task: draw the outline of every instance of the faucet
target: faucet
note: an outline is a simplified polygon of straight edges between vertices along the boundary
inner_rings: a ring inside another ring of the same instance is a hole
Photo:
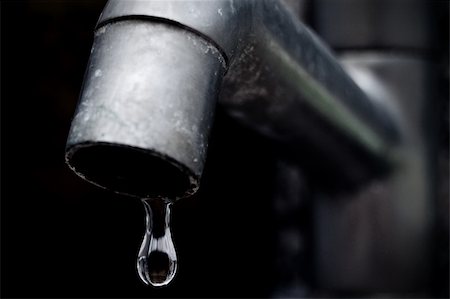
[[[402,112],[386,97],[376,98],[354,81],[362,71],[351,62],[344,68],[325,43],[280,1],[272,0],[161,1],[109,0],[99,19],[79,101],[68,137],[65,158],[70,168],[82,178],[100,187],[137,198],[163,198],[173,202],[194,195],[199,188],[207,153],[209,135],[214,119],[214,111],[218,102],[235,119],[277,143],[290,155],[309,155],[314,162],[303,166],[328,170],[319,176],[334,178],[329,181],[331,190],[337,185],[356,191],[368,182],[390,176],[402,162],[402,154],[413,137]]]
[[[194,194],[198,189],[206,157],[209,134],[217,101],[221,102],[235,118],[249,125],[263,134],[280,142],[293,145],[313,144],[322,151],[321,155],[339,162],[335,167],[345,174],[349,181],[372,175],[375,167],[389,168],[389,150],[401,137],[399,125],[386,107],[368,98],[343,69],[325,45],[315,35],[278,1],[112,1],[107,3],[96,27],[95,37],[80,99],[67,142],[66,161],[72,170],[86,180],[99,186],[121,193],[139,197],[165,197],[175,200]]]

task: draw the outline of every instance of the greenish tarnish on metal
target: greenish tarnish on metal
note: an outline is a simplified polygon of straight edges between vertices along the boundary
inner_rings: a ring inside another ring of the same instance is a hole
[[[358,141],[369,151],[377,156],[386,156],[389,145],[383,138],[373,130],[362,120],[348,109],[345,105],[319,83],[290,56],[276,42],[265,48],[271,53],[266,53],[267,58],[273,61],[274,65],[280,65],[281,75],[294,91],[295,90],[302,95],[303,99],[317,111]]]

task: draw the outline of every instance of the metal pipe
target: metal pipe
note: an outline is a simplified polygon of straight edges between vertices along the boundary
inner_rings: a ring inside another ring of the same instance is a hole
[[[68,138],[66,160],[74,171],[91,182],[118,192],[141,196],[181,198],[194,193],[199,185],[215,103],[220,91],[220,101],[235,117],[269,137],[298,149],[310,147],[352,181],[358,181],[377,172],[374,166],[391,164],[390,150],[401,138],[400,126],[387,107],[368,98],[349,77],[325,45],[280,2],[267,0],[169,1],[110,0],[98,21],[93,49],[78,109]]]

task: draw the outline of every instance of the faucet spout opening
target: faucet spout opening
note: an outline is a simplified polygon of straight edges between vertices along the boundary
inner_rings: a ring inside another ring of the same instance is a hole
[[[99,143],[88,143],[76,147],[71,150],[68,155],[68,162],[73,169],[85,179],[95,184],[108,189],[115,190],[120,193],[136,196],[140,198],[174,198],[181,197],[190,190],[197,188],[196,183],[197,179],[194,174],[181,164],[167,156],[162,155],[158,153],[129,146],[125,146],[117,144]]]

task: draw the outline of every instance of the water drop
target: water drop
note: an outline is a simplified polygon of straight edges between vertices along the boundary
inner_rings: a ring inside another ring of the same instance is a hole
[[[170,228],[170,207],[171,203],[165,200],[159,199],[142,199],[146,213],[146,228],[145,233],[141,247],[139,251],[137,262],[137,268],[139,276],[145,284],[155,286],[164,286],[171,282],[175,275],[177,267],[177,258],[174,245],[172,240]]]

